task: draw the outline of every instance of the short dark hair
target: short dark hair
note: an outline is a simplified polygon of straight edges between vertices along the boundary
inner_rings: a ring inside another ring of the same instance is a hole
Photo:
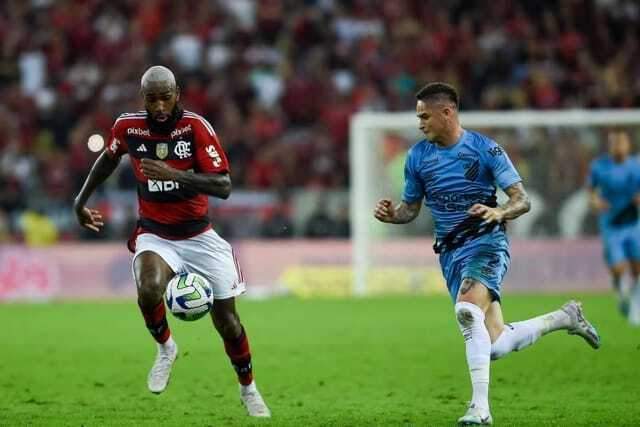
[[[455,87],[449,84],[441,82],[431,82],[422,87],[416,94],[416,99],[426,102],[427,101],[449,101],[455,104],[456,108],[459,106],[459,96]]]

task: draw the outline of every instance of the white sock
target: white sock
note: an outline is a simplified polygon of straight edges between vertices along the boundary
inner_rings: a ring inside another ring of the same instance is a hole
[[[484,322],[485,320],[485,313],[477,306],[467,302],[457,302],[455,306],[456,317],[461,331],[464,337],[466,346],[466,356],[471,379],[473,392],[472,399],[472,404],[478,407],[489,409],[488,395],[489,389],[491,343],[489,334]]]
[[[562,310],[558,310],[524,321],[506,324],[504,330],[495,342],[491,345],[491,359],[496,360],[504,356],[513,351],[518,351],[527,347],[534,343],[542,336],[550,332],[563,329],[567,329],[571,323],[569,315]]]
[[[175,348],[176,342],[172,339],[174,338],[170,335],[168,339],[163,343],[162,344],[158,343],[158,348],[159,350],[164,352],[171,351]]]
[[[640,326],[640,285],[637,281],[631,290],[630,295],[629,318],[630,323],[637,326]]]

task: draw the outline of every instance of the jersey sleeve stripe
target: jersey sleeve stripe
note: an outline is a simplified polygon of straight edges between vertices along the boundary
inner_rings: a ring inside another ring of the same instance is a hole
[[[196,119],[200,121],[205,127],[208,131],[211,136],[215,136],[216,135],[214,130],[211,124],[205,119],[201,116],[197,114],[190,112],[185,112],[185,116],[187,117]]]
[[[124,120],[138,120],[146,117],[146,115],[134,116],[125,116],[121,115],[114,123],[114,127],[119,121]]]
[[[146,118],[147,114],[146,112],[137,112],[135,113],[125,113],[121,114],[118,118],[132,117],[145,118]]]
[[[213,128],[209,122],[201,116],[197,114],[190,112],[185,112],[184,115],[186,117],[193,118],[199,120],[205,127],[211,136],[216,136],[216,134]]]

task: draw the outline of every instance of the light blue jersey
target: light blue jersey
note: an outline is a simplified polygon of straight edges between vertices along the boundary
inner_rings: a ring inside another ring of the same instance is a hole
[[[467,212],[475,202],[494,206],[497,187],[504,189],[522,180],[506,153],[497,143],[486,136],[474,131],[464,130],[458,142],[451,147],[441,147],[426,140],[420,141],[409,150],[405,165],[405,187],[402,199],[409,204],[424,200],[426,206],[430,208],[434,220],[436,239],[442,242],[452,230],[470,217]],[[500,299],[500,285],[510,263],[507,238],[503,228],[495,227],[492,232],[469,240],[455,249],[443,251],[440,255],[440,263],[451,297],[455,301],[461,281],[467,277],[477,279],[488,287],[495,299]]]
[[[609,204],[609,209],[599,215],[599,223],[601,230],[605,232],[609,230],[637,224],[638,220],[637,216],[631,215],[635,196],[640,193],[640,161],[634,157],[629,157],[621,163],[617,163],[607,154],[594,160],[591,165],[588,185],[599,192],[600,196]]]
[[[617,163],[607,154],[596,159],[592,162],[588,185],[597,191],[610,207],[599,215],[599,224],[602,235],[604,255],[608,265],[612,266],[628,260],[640,261],[640,228],[638,210],[633,199],[640,193],[640,162],[637,158],[629,157],[623,162]]]
[[[522,180],[505,151],[491,139],[477,132],[465,130],[460,139],[454,146],[443,148],[424,140],[413,146],[409,151],[405,166],[405,185],[403,200],[410,204],[425,198],[425,205],[431,209],[435,224],[436,238],[441,239],[458,224],[468,217],[467,211],[475,203],[486,203],[495,196],[497,185],[504,189]]]

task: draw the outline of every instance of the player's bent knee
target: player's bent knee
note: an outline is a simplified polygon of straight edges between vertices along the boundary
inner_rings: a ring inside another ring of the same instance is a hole
[[[471,304],[480,308],[483,312],[487,310],[492,302],[490,293],[487,287],[482,283],[474,279],[467,278],[462,281],[457,297],[457,302],[463,302]]]
[[[138,286],[138,297],[139,301],[145,304],[157,304],[162,298],[167,284],[169,280],[154,272],[150,272],[149,274],[142,274],[137,278]]]
[[[162,300],[163,291],[161,287],[160,289],[154,286],[142,286],[138,287],[138,298],[139,302],[145,305],[155,305]]]

